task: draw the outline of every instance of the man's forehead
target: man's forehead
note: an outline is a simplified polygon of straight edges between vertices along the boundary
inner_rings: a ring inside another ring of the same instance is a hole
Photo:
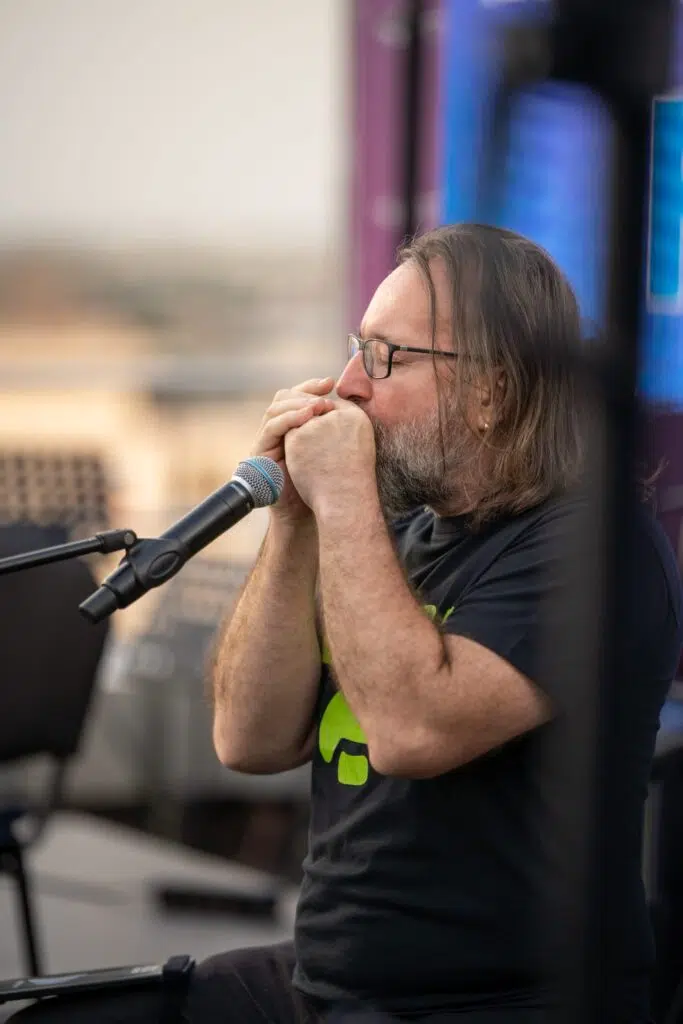
[[[381,282],[370,303],[363,319],[363,333],[382,333],[388,335],[400,328],[403,334],[408,330],[415,333],[431,335],[431,311],[429,291],[426,281],[415,264],[408,262],[398,267]],[[445,332],[450,335],[451,325],[450,309],[451,305],[449,285],[444,271],[437,263],[431,267],[437,302],[437,333]]]

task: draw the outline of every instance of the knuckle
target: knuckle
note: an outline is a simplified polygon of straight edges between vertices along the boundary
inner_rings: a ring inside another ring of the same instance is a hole
[[[266,420],[270,420],[280,412],[281,412],[282,400],[274,400],[267,408],[265,416]]]

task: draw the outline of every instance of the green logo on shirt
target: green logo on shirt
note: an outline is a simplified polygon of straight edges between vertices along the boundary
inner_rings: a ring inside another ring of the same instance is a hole
[[[318,735],[318,743],[321,756],[330,764],[342,739],[367,746],[367,741],[359,723],[349,707],[342,693],[338,691],[332,698],[326,708],[321,720]],[[365,754],[349,754],[341,749],[336,772],[340,784],[351,786],[362,786],[367,782],[369,771],[369,761]],[[325,637],[323,641],[322,664],[331,665],[330,651]],[[424,610],[434,622],[438,619],[438,611],[436,605],[424,605]],[[451,607],[440,620],[441,624],[445,623],[455,609]]]
[[[331,763],[337,747],[342,739],[367,745],[365,736],[357,720],[351,711],[343,695],[337,691],[327,706],[320,723],[318,739],[320,753],[326,762]],[[342,750],[339,756],[337,771],[338,781],[344,785],[361,786],[368,780],[369,762],[365,754],[351,755]]]

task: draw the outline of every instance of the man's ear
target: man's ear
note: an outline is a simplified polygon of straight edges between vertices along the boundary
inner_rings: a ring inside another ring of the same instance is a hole
[[[481,382],[477,388],[478,402],[478,408],[477,427],[483,433],[490,431],[500,413],[505,396],[506,382],[503,370],[496,370],[493,377]]]

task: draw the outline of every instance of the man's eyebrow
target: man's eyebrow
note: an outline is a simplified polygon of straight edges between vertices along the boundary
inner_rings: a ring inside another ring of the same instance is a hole
[[[358,336],[363,340],[377,340],[386,342],[390,344],[403,345],[410,345],[415,343],[409,340],[407,341],[398,341],[395,336],[391,336],[391,337],[380,331],[376,331],[371,333],[363,332],[362,326],[358,332]]]
[[[371,332],[364,331],[362,325],[358,332],[360,338],[365,340],[366,338],[385,341],[389,342],[391,339],[384,333],[379,331]]]

